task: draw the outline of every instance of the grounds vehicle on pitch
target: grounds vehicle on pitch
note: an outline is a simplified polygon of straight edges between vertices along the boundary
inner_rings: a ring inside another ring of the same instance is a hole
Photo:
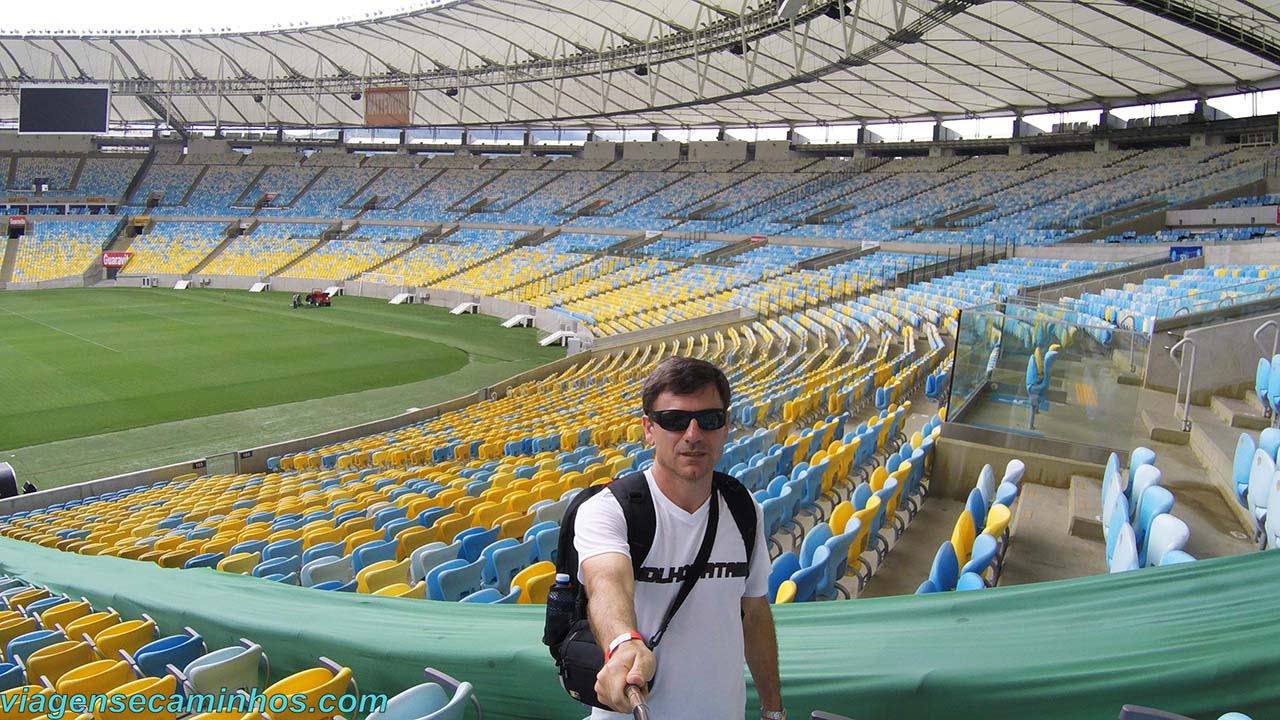
[[[303,303],[313,307],[331,307],[331,297],[328,292],[317,289],[314,289],[304,295],[300,294],[294,294],[292,301],[292,307],[296,308],[301,306]]]

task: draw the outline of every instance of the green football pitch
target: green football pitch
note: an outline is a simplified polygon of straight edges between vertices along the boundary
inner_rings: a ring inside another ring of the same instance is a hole
[[[20,471],[25,459],[46,487],[194,457],[183,452],[219,447],[225,452],[350,424],[460,396],[488,384],[563,356],[563,349],[538,347],[535,330],[501,328],[499,319],[475,315],[453,316],[440,307],[390,305],[377,299],[337,297],[332,308],[290,308],[289,294],[204,290],[181,291],[119,288],[0,293],[0,447]],[[94,468],[97,437],[126,455],[133,436],[140,454]],[[65,463],[22,448],[51,448],[50,456],[80,453],[89,460],[72,473],[48,473]],[[295,409],[268,416],[280,428],[259,435],[253,425],[263,419],[252,414],[274,407]],[[197,419],[214,415],[232,423],[205,427]],[[218,447],[209,432],[220,432],[228,445]],[[160,434],[163,448],[149,448]],[[315,399],[339,397],[335,403]]]

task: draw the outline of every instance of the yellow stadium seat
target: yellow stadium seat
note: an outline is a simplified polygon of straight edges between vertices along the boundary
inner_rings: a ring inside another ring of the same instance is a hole
[[[26,660],[27,675],[32,681],[48,682],[52,687],[67,672],[75,668],[98,659],[89,643],[76,640],[68,640],[40,648],[29,655]]]
[[[102,630],[93,637],[93,645],[103,659],[112,659],[118,657],[119,651],[123,650],[131,655],[156,637],[157,630],[155,622],[149,619],[127,620]]]
[[[23,705],[18,700],[24,696],[27,698],[26,703],[27,708],[32,705],[32,698],[37,695],[46,695],[46,700],[54,694],[54,690],[33,684],[13,688],[0,693],[0,702],[12,703],[11,709],[6,712],[0,709],[0,720],[34,720],[40,713],[23,711]]]
[[[17,593],[9,598],[7,603],[9,608],[15,610],[25,610],[26,606],[34,602],[47,598],[52,597],[52,593],[48,589],[42,588],[33,588]]]
[[[10,617],[0,621],[0,648],[7,647],[10,641],[21,635],[38,629],[37,623],[35,619],[22,616]]]
[[[162,709],[154,712],[148,707],[139,712],[131,711],[128,700],[124,700],[124,711],[114,712],[110,703],[103,708],[95,709],[94,714],[95,720],[176,720],[178,713],[169,710],[169,700],[176,691],[176,678],[172,675],[165,675],[161,677],[145,677],[125,683],[110,690],[110,694],[128,698],[139,696],[147,698],[159,697],[164,699],[164,702],[155,701]]]
[[[356,577],[357,583],[357,592],[371,594],[384,587],[398,583],[407,583],[409,579],[410,561],[406,559],[398,562],[393,560],[380,561],[361,569]]]
[[[361,545],[370,542],[383,539],[384,535],[381,530],[366,529],[357,531],[348,536],[345,541],[345,550],[348,554]]]
[[[796,584],[790,580],[785,580],[779,586],[775,600],[775,604],[784,604],[793,603],[797,588]]]
[[[842,501],[833,508],[828,522],[834,534],[838,535],[843,533],[848,522],[854,516],[854,510],[852,504],[848,501]]]
[[[522,570],[512,579],[511,587],[521,587],[521,593],[517,603],[524,604],[534,604],[545,603],[548,590],[554,581],[555,571],[555,564],[549,561],[541,561]]]
[[[473,526],[473,520],[471,516],[457,513],[453,513],[440,518],[434,525],[437,530],[437,537],[440,541],[451,543],[457,534]]]
[[[358,517],[347,520],[337,528],[348,535],[365,530],[374,530],[374,519],[370,517]],[[344,510],[349,509],[344,505]]]
[[[533,514],[518,512],[509,512],[495,519],[495,525],[500,528],[499,539],[510,538],[522,540],[525,532],[531,527],[534,519]]]
[[[293,710],[295,703],[288,703],[285,711],[271,713],[272,720],[322,720],[333,715],[310,709],[318,706],[320,697],[336,698],[346,693],[352,682],[351,669],[344,667],[334,670],[330,667],[320,667],[304,670],[289,676],[273,684],[263,692],[268,708],[273,707],[271,699],[277,696],[293,697],[300,696],[305,698],[304,704],[308,709],[297,711]],[[331,665],[331,661],[321,658],[322,663]]]
[[[341,542],[347,537],[347,532],[341,529],[329,527],[325,529],[318,529],[310,531],[303,535],[303,545],[304,549],[308,549],[316,545],[326,542]]]
[[[58,626],[65,626],[72,621],[89,614],[93,611],[89,601],[80,601],[61,603],[45,610],[40,616],[41,625],[46,629],[52,629]]]
[[[434,541],[436,537],[435,529],[413,525],[400,530],[395,537],[399,544],[397,551],[397,559],[408,558],[414,550]]]
[[[176,549],[185,539],[185,535],[169,535],[159,538],[152,546],[152,550],[166,551]]]
[[[425,591],[426,585],[425,581],[419,581],[412,586],[404,583],[396,583],[381,588],[373,593],[375,595],[416,599],[425,599]]]
[[[103,611],[91,613],[78,618],[63,626],[64,632],[69,639],[80,639],[84,636],[92,638],[104,630],[121,622],[121,616],[114,610]]]
[[[217,563],[216,569],[220,571],[236,574],[250,574],[260,561],[260,553],[254,552],[253,553],[241,552],[226,557]]]
[[[104,659],[85,664],[66,672],[54,686],[59,694],[83,694],[87,696],[95,694],[104,694],[117,687],[135,679],[134,674],[126,662],[118,659],[114,660]]]
[[[988,513],[984,528],[983,533],[991,536],[999,540],[1007,529],[1011,519],[1011,513],[1010,508],[1005,505],[998,503],[994,503]]]
[[[976,530],[972,516],[967,509],[962,511],[954,526],[950,541],[955,551],[959,563],[962,567],[971,557]]]

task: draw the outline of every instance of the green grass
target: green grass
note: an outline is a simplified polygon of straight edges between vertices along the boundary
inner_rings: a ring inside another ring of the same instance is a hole
[[[0,293],[0,443],[4,457],[44,487],[273,442],[355,423],[448,399],[563,356],[563,350],[537,347],[534,330],[501,328],[497,318],[449,315],[442,307],[392,306],[375,299],[340,297],[331,308],[290,309],[287,294],[196,290],[181,292],[152,289],[79,289]]]

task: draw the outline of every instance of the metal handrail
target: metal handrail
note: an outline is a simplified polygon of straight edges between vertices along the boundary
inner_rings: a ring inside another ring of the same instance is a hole
[[[1194,341],[1189,338],[1183,338],[1169,349],[1170,358],[1179,366],[1178,387],[1175,393],[1174,418],[1182,420],[1182,432],[1190,432],[1192,423],[1190,416],[1190,410],[1195,368],[1196,347]],[[1184,345],[1188,348],[1179,354]],[[1184,392],[1184,375],[1186,379]],[[1181,407],[1182,413],[1178,414]],[[1184,365],[1186,370],[1184,374]]]
[[[1253,334],[1253,340],[1263,353],[1268,352],[1259,337],[1267,327],[1273,328],[1276,332],[1272,344],[1270,354],[1267,355],[1267,359],[1275,356],[1280,345],[1280,325],[1274,320],[1268,320],[1257,327]]]
[[[1136,339],[1137,335],[1136,330],[1136,317],[1132,312],[1127,315],[1122,317],[1117,325],[1121,329],[1125,329],[1124,325],[1126,321],[1129,323],[1129,329],[1136,332],[1130,332],[1130,341],[1129,356],[1130,372],[1136,372]]]

